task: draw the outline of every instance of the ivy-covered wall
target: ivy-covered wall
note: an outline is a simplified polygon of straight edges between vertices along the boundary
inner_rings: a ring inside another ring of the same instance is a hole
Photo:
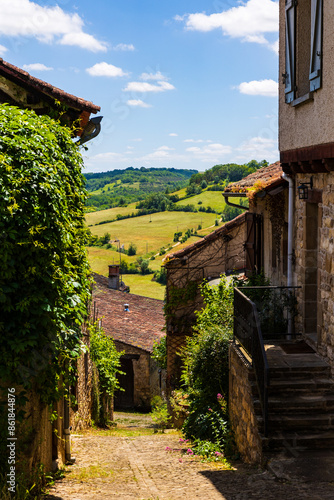
[[[65,395],[70,384],[74,383],[76,362],[84,348],[81,338],[81,329],[87,314],[87,305],[90,297],[89,270],[84,243],[84,204],[86,195],[82,173],[82,157],[72,140],[70,130],[47,116],[37,116],[34,112],[0,104],[0,362],[0,389],[6,401],[8,388],[15,388],[17,426],[24,420],[33,394],[41,408],[51,408]],[[6,404],[0,407],[0,419],[6,419],[7,411]],[[5,442],[7,426],[1,425],[1,443]],[[1,450],[0,456],[6,460],[6,452]]]

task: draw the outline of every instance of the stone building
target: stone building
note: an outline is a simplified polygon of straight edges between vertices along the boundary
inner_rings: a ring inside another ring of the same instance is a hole
[[[332,419],[334,388],[333,374],[334,370],[334,188],[334,122],[332,88],[334,72],[332,44],[332,34],[334,27],[334,6],[330,0],[312,0],[300,2],[280,0],[279,103],[279,138],[280,160],[284,180],[289,186],[285,200],[283,236],[283,267],[281,277],[275,274],[270,252],[264,258],[264,267],[275,282],[297,287],[296,292],[298,314],[295,329],[302,339],[294,344],[290,339],[284,344],[264,345],[265,358],[269,366],[264,383],[267,403],[267,433],[263,426],[264,412],[258,414],[259,396],[254,394],[254,386],[256,361],[251,366],[235,345],[231,350],[231,416],[239,448],[247,461],[261,461],[268,450],[282,450],[291,455],[300,455],[306,449],[334,449],[334,428]],[[241,406],[244,414],[243,419],[239,415]]]
[[[108,278],[94,273],[95,286],[93,296],[95,315],[99,320],[104,332],[114,339],[117,350],[125,352],[121,358],[121,369],[125,374],[119,376],[120,385],[125,391],[118,391],[115,395],[114,401],[115,409],[136,408],[143,410],[149,410],[152,397],[161,394],[165,389],[165,371],[159,369],[151,355],[154,343],[160,341],[165,334],[163,330],[164,326],[163,301],[120,291],[108,287]]]
[[[27,465],[26,472],[30,470],[37,464],[42,463],[46,472],[61,467],[70,457],[70,427],[81,428],[90,424],[91,399],[91,364],[88,353],[80,358],[78,362],[78,379],[77,386],[72,391],[77,397],[78,402],[77,407],[70,408],[68,402],[63,398],[52,408],[57,414],[57,418],[51,424],[49,407],[42,403],[40,395],[31,390],[25,410],[26,416],[18,431],[21,436],[21,448],[24,452],[24,460]],[[72,128],[72,134],[76,141],[83,143],[97,136],[100,130],[101,117],[91,118],[91,114],[96,114],[101,108],[90,102],[66,92],[44,81],[34,77],[25,71],[7,62],[0,58],[0,103],[12,105],[24,109],[30,109],[41,115],[45,114],[61,120],[64,125]],[[36,349],[32,354],[39,365],[49,361],[48,357]],[[83,326],[83,341],[89,346],[89,340]]]
[[[167,272],[166,299],[167,359],[167,393],[178,386],[180,375],[180,358],[176,352],[185,344],[186,336],[191,335],[193,326],[196,318],[195,312],[199,310],[203,304],[198,286],[204,279],[211,280],[219,278],[221,274],[227,274],[235,271],[244,272],[248,263],[244,247],[245,240],[247,236],[247,229],[252,222],[252,214],[244,213],[219,228],[203,238],[179,251],[167,255],[163,261]]]

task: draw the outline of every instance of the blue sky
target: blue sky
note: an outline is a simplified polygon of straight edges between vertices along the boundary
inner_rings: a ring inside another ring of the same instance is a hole
[[[96,172],[130,167],[169,167],[205,170],[216,164],[231,162],[244,163],[252,159],[274,161],[279,158],[277,148],[278,2],[274,0],[214,1],[202,0],[76,0],[0,0],[0,57],[61,89],[100,105],[103,117],[101,134],[88,145],[88,151],[84,153],[85,171]]]

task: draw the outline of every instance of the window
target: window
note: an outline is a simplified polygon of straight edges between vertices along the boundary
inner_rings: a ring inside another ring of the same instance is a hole
[[[309,93],[321,88],[322,52],[322,0],[285,0],[285,18],[286,26],[285,30],[286,38],[286,65],[283,77],[285,85],[285,99],[286,103],[293,103],[296,99],[305,100],[309,97]]]

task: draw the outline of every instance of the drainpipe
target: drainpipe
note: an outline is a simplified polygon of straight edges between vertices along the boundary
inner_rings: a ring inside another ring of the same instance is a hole
[[[293,264],[293,231],[294,209],[294,182],[292,178],[285,173],[283,173],[281,177],[289,183],[288,208],[288,255],[287,278],[287,286],[293,286],[292,266]],[[288,340],[291,340],[292,328],[292,319],[289,314],[288,325]]]

